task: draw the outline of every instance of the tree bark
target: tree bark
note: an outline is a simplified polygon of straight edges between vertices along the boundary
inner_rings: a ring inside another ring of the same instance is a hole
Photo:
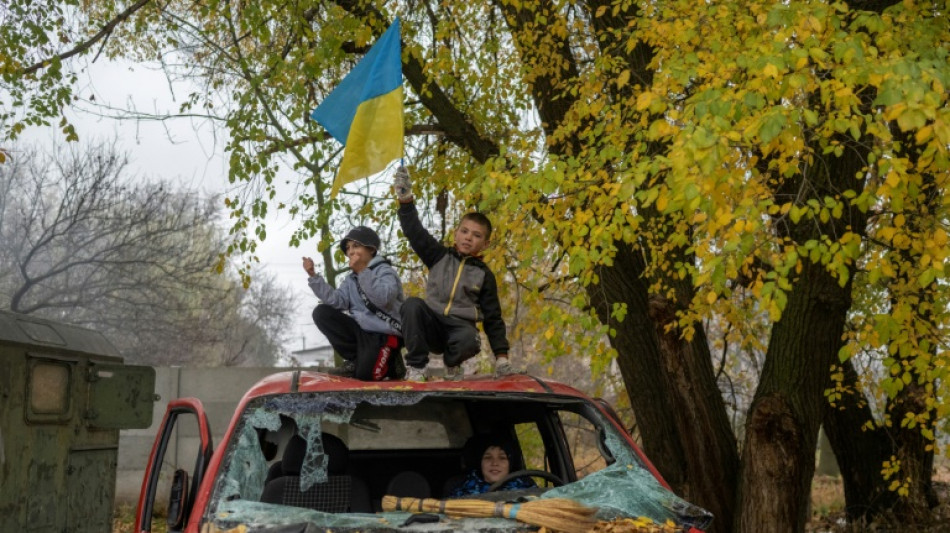
[[[707,341],[701,327],[691,341],[684,341],[677,330],[665,331],[665,326],[676,317],[674,302],[650,296],[642,274],[645,266],[640,253],[626,245],[620,247],[613,266],[600,268],[600,283],[586,290],[602,322],[616,329],[617,333],[610,341],[618,353],[618,363],[636,416],[645,451],[676,493],[714,514],[715,519],[709,531],[730,531],[735,505],[734,492],[739,464],[736,444],[721,395],[716,383]],[[610,317],[614,303],[626,303],[627,313],[622,323]]]
[[[844,395],[834,406],[826,405],[823,420],[824,428],[834,451],[841,473],[846,503],[845,508],[849,521],[868,521],[874,516],[893,505],[896,494],[886,490],[880,471],[884,460],[890,456],[891,450],[883,430],[875,425],[865,426],[873,420],[873,415],[860,390],[857,373],[850,359],[842,364],[844,389],[854,393]]]
[[[921,432],[935,429],[937,414],[932,402],[936,397],[933,380],[925,375],[932,369],[932,362],[923,367],[912,361],[904,365],[911,378],[888,404],[887,409],[894,433],[895,454],[900,466],[900,475],[905,483],[906,495],[897,500],[893,509],[896,520],[906,523],[922,523],[930,518],[929,509],[938,503],[932,480],[934,453],[933,442]],[[912,354],[911,358],[925,355],[928,362],[935,361],[937,347],[944,342],[934,325],[935,309],[943,304],[938,301],[939,288],[933,280],[927,288],[918,284],[919,266],[922,258],[919,250],[909,246],[897,251],[899,275],[891,291],[895,307],[899,298],[915,302],[917,309],[916,324],[926,324],[926,327],[908,327],[908,334],[915,336],[914,343],[924,353]],[[934,174],[920,175],[920,194],[915,198],[921,202],[916,213],[940,213],[943,200]],[[908,133],[895,128],[901,141],[899,147],[915,167],[922,155],[917,144]],[[933,222],[928,216],[914,216],[906,223],[911,235],[928,236],[930,232],[927,226]],[[907,424],[907,420],[916,420],[915,424]],[[907,287],[903,291],[895,287]]]
[[[855,392],[842,398],[838,408],[826,410],[825,422],[831,442],[842,471],[847,513],[851,521],[869,523],[888,514],[900,523],[923,523],[931,519],[930,508],[938,504],[932,478],[934,452],[920,425],[932,430],[937,413],[928,406],[928,397],[933,395],[919,367],[908,365],[911,380],[886,404],[885,413],[891,424],[881,426],[875,419],[859,385],[858,376],[850,360],[843,363],[844,389]],[[887,288],[894,306],[907,298],[916,303],[919,323],[929,324],[938,291],[936,287],[920,288],[916,280],[920,258],[912,248],[893,250],[897,275]],[[914,213],[938,213],[940,198],[933,175],[920,176],[921,184],[920,205]],[[897,475],[905,482],[906,496],[902,497],[889,487],[891,480],[883,478],[881,471],[883,463],[897,458],[900,469]],[[915,166],[920,156],[916,143],[911,136],[894,127],[898,150]],[[918,346],[930,346],[931,357],[940,339],[927,338],[930,329],[909,327],[908,335],[922,335],[914,343]],[[911,235],[926,235],[928,219],[921,217],[912,217],[906,222]],[[912,428],[903,424],[908,415],[923,414],[929,415]]]
[[[841,338],[846,313],[850,306],[850,282],[843,288],[821,266],[808,262],[802,275],[789,294],[787,306],[782,317],[773,327],[760,384],[748,415],[740,476],[740,505],[735,530],[746,532],[777,531],[803,531],[808,519],[807,513],[810,484],[813,476],[819,423],[826,402],[822,393],[830,385],[829,370]]]
[[[844,377],[842,384],[845,390],[856,391],[840,399],[835,406],[826,406],[824,425],[840,468],[846,503],[845,509],[850,522],[858,524],[868,524],[889,512],[901,523],[923,523],[930,519],[929,509],[938,503],[932,480],[934,451],[928,448],[929,441],[921,434],[920,428],[901,427],[900,423],[906,413],[926,413],[926,388],[914,382],[906,386],[895,400],[889,402],[886,411],[893,423],[890,429],[877,424],[858,383],[858,376],[850,360],[842,364]],[[909,479],[908,495],[902,498],[888,487],[889,481],[881,475],[882,464],[895,456],[901,464],[900,475]]]
[[[760,381],[748,414],[740,474],[739,505],[735,530],[746,532],[773,531],[803,531],[808,519],[810,488],[815,466],[815,454],[820,423],[827,404],[824,392],[830,385],[830,371],[841,346],[847,314],[852,304],[851,289],[856,267],[848,264],[848,280],[843,285],[821,264],[804,257],[800,261],[802,270],[789,292],[781,319],[773,325]],[[862,191],[867,147],[841,135],[838,140],[849,148],[839,157],[829,157],[820,165],[812,165],[809,172],[780,184],[776,189],[777,201],[784,202],[792,198],[801,204],[813,199],[837,198],[841,190]],[[846,202],[842,218],[821,222],[816,213],[795,223],[784,221],[775,224],[781,236],[798,245],[830,235],[837,237],[851,231],[863,236],[867,221],[866,214]]]
[[[907,415],[918,415],[924,412],[930,416],[929,421],[923,424],[926,428],[933,429],[935,412],[927,407],[927,397],[933,394],[925,385],[917,381],[912,381],[901,390],[897,398],[888,404],[888,409],[895,433],[893,441],[896,449],[892,452],[899,462],[900,468],[899,477],[906,482],[906,495],[897,499],[892,509],[895,517],[899,522],[919,524],[924,523],[930,519],[930,508],[936,506],[938,502],[932,481],[934,453],[932,442],[922,434],[920,425],[908,426],[904,424]]]

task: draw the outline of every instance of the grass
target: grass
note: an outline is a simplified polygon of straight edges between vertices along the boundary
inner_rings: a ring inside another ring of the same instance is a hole
[[[134,523],[135,507],[131,505],[118,505],[114,512],[112,533],[134,533]],[[151,529],[152,533],[167,533],[167,527],[164,516],[153,519],[152,527]]]
[[[840,477],[821,475],[816,475],[812,482],[810,504],[811,513],[806,531],[815,532],[826,532],[839,531],[838,527],[843,525],[845,502],[843,484]]]
[[[816,475],[812,482],[811,497],[811,514],[812,520],[820,519],[843,512],[845,507],[845,502],[843,485],[840,477]]]
[[[896,533],[950,533],[950,464],[944,458],[938,458],[936,471],[933,478],[934,486],[938,494],[939,505],[932,510],[932,524],[926,525],[913,524],[905,525],[892,523],[870,524],[846,524],[844,506],[845,501],[842,481],[839,477],[827,476],[816,476],[812,482],[811,503],[811,517],[805,531],[816,533],[851,533],[872,530],[886,531]]]

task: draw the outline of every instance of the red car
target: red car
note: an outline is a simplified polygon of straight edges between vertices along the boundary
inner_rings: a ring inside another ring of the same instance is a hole
[[[135,532],[149,532],[158,507],[167,505],[168,531],[206,532],[235,531],[280,533],[322,531],[523,531],[530,528],[531,521],[487,516],[461,518],[450,512],[396,511],[383,509],[384,496],[427,498],[452,505],[460,497],[495,502],[557,502],[551,498],[567,498],[596,510],[596,520],[644,517],[659,523],[672,522],[684,530],[702,531],[712,520],[710,513],[677,497],[626,433],[607,405],[563,384],[525,375],[418,383],[398,381],[364,382],[318,372],[295,371],[275,374],[260,381],[243,396],[221,444],[215,450],[201,401],[190,397],[170,402],[150,455],[136,514]],[[490,485],[475,474],[488,436],[505,438],[510,474]],[[172,433],[178,428],[196,435],[197,457],[193,471],[162,472]]]

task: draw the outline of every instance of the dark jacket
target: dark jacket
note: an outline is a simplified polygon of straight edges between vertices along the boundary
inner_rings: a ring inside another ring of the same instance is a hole
[[[428,306],[438,313],[475,322],[481,321],[494,355],[507,354],[509,349],[506,333],[506,327],[502,316],[495,277],[485,263],[479,257],[460,254],[454,247],[447,247],[434,238],[421,224],[414,202],[400,205],[398,213],[402,229],[412,248],[429,270],[425,300]]]

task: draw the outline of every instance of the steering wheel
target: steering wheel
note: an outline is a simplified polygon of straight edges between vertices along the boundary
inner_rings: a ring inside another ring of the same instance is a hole
[[[513,479],[521,477],[541,477],[551,482],[556,486],[564,485],[564,481],[558,476],[550,472],[543,470],[520,470],[511,472],[498,481],[494,482],[487,491],[492,492],[500,489],[504,484]]]

